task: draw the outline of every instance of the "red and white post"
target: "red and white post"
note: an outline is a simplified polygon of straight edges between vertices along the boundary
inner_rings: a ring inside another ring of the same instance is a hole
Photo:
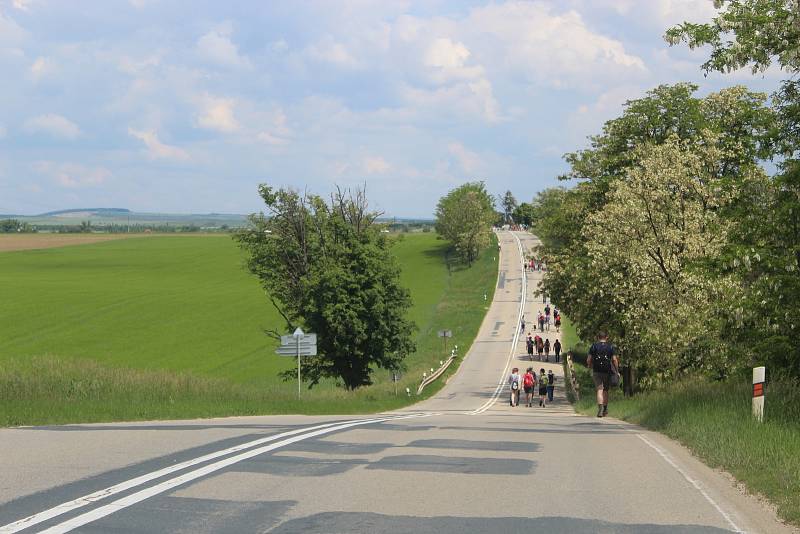
[[[758,422],[763,422],[765,398],[765,367],[759,367],[753,368],[753,377],[752,410],[753,415]]]

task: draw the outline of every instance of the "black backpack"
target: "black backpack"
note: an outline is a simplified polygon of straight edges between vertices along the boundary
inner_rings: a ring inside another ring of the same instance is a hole
[[[593,372],[610,373],[612,369],[612,357],[614,353],[614,346],[607,342],[595,342],[590,348],[589,353],[592,358],[592,362]]]

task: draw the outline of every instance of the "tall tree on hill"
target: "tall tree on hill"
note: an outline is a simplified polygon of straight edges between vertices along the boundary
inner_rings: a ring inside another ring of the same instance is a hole
[[[491,225],[495,218],[493,198],[487,191],[483,182],[469,182],[451,191],[439,200],[436,210],[436,231],[451,243],[462,259],[470,265],[477,259],[479,251],[490,243]]]
[[[505,224],[511,224],[515,222],[519,223],[519,221],[514,221],[513,214],[518,205],[517,201],[511,191],[507,190],[503,196],[499,198],[502,209],[503,209],[504,221]]]
[[[416,350],[411,335],[415,327],[406,317],[411,304],[409,292],[400,285],[400,269],[389,249],[390,243],[374,222],[379,214],[369,210],[364,191],[346,192],[337,190],[328,201],[319,196],[287,189],[278,189],[262,184],[258,190],[269,212],[250,216],[252,227],[238,232],[234,237],[248,254],[247,268],[259,278],[269,299],[284,319],[289,332],[299,326],[318,335],[319,357],[308,358],[302,372],[313,387],[323,378],[339,379],[348,390],[370,384],[373,368],[400,369],[406,355]]]

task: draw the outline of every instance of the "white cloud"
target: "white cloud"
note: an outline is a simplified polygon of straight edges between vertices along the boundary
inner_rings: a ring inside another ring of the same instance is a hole
[[[39,80],[46,75],[52,70],[52,63],[45,57],[40,56],[30,65],[30,72],[32,76],[35,80]]]
[[[383,157],[377,156],[369,156],[364,159],[362,166],[364,170],[367,174],[384,174],[390,170],[391,166]]]
[[[401,88],[400,93],[405,102],[415,108],[420,114],[437,115],[444,112],[461,118],[465,115],[475,117],[479,117],[488,122],[499,122],[501,118],[499,110],[499,104],[494,96],[491,84],[485,79],[480,79],[474,82],[460,83],[441,87],[431,90],[412,87],[408,86]]]
[[[344,44],[335,41],[329,35],[322,39],[322,40],[307,47],[306,52],[310,57],[316,60],[329,63],[346,68],[357,68],[359,63]]]
[[[471,54],[469,49],[462,42],[454,42],[447,38],[436,38],[428,48],[424,57],[424,62],[426,66],[436,69],[434,77],[443,82],[452,79],[474,79],[483,76],[484,72],[483,67],[478,65],[469,67],[465,65]]]
[[[234,115],[234,110],[235,102],[233,99],[212,97],[207,95],[201,99],[201,105],[202,111],[197,117],[197,123],[200,127],[226,133],[234,132],[240,128],[240,126]]]
[[[32,4],[33,4],[33,0],[12,0],[12,6],[16,9],[23,11],[29,11]]]
[[[287,118],[285,113],[282,108],[277,108],[272,111],[271,116],[264,117],[263,121],[269,125],[268,129],[260,131],[257,135],[257,139],[262,142],[274,146],[284,146],[288,144],[292,133],[287,124]]]
[[[197,50],[201,57],[213,63],[223,66],[233,68],[251,68],[252,64],[248,58],[240,54],[237,46],[231,41],[232,29],[231,24],[223,24],[218,28],[207,33],[200,38],[197,43]]]
[[[25,121],[23,128],[26,132],[34,134],[39,133],[44,133],[52,136],[71,140],[77,138],[81,133],[80,128],[74,123],[62,116],[57,114],[43,114],[29,119]]]
[[[79,164],[71,163],[57,163],[49,161],[39,161],[34,164],[34,168],[38,173],[48,176],[61,187],[70,188],[95,187],[104,184],[112,175],[111,171],[104,167],[86,167]]]
[[[147,146],[149,158],[158,159],[165,159],[188,160],[189,156],[186,151],[178,147],[165,144],[160,141],[156,132],[152,130],[148,131],[142,131],[129,128],[128,134],[142,141]]]
[[[258,133],[256,137],[261,142],[273,146],[284,146],[288,144],[288,140],[276,136],[266,131],[263,131]]]
[[[482,164],[481,158],[475,153],[470,151],[464,147],[464,145],[458,142],[452,142],[448,144],[448,151],[458,162],[464,172],[469,174],[478,170]]]

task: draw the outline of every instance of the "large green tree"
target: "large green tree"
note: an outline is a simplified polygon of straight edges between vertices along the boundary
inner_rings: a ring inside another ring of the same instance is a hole
[[[800,70],[800,0],[717,0],[719,14],[709,23],[685,22],[666,31],[665,37],[672,45],[685,41],[692,48],[710,46],[710,57],[701,67],[706,71],[730,72],[749,66],[755,74],[775,64],[789,76],[773,96],[776,123],[771,156],[778,156],[778,172],[767,184],[757,184],[750,188],[750,206],[740,206],[736,242],[731,248],[728,269],[739,276],[744,287],[734,314],[737,320],[728,332],[730,338],[737,340],[748,361],[769,364],[772,370],[800,376],[800,346],[795,342],[800,324],[800,225],[797,214],[800,210],[800,83],[796,78]]]
[[[462,259],[470,265],[475,261],[481,249],[485,248],[490,243],[491,226],[495,218],[494,204],[492,196],[488,193],[483,182],[469,182],[451,191],[439,200],[436,210],[436,231],[444,238],[450,242]]]
[[[251,227],[236,234],[235,238],[248,255],[247,268],[260,279],[267,296],[285,320],[287,332],[299,327],[317,334],[319,356],[307,359],[302,373],[312,386],[324,378],[339,379],[347,389],[354,389],[371,383],[371,374],[375,368],[400,369],[406,355],[415,349],[412,337],[414,326],[406,317],[411,304],[410,295],[400,284],[398,263],[390,251],[390,243],[375,223],[378,214],[370,211],[363,191],[347,192],[337,190],[328,201],[316,195],[261,185],[258,190],[267,208],[267,213],[250,216]]]

